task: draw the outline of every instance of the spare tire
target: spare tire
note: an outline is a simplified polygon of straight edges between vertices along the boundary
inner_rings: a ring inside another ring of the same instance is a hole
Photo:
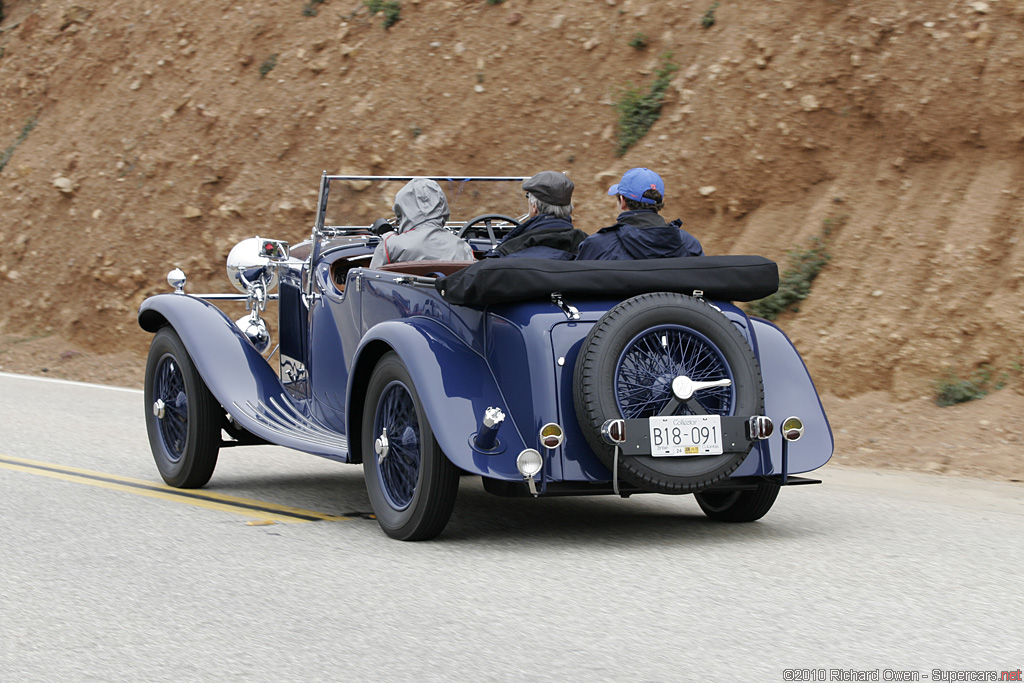
[[[730,386],[700,390],[688,401],[680,403],[673,414],[763,415],[764,397],[759,364],[744,336],[724,314],[703,300],[676,293],[659,292],[636,296],[615,306],[598,321],[583,342],[574,371],[574,401],[578,420],[586,439],[597,456],[610,470],[614,463],[614,448],[601,437],[601,426],[610,418],[646,418],[661,414],[672,398],[672,380],[681,375],[696,381],[732,380]],[[750,452],[750,444],[744,451],[693,457],[661,457],[619,454],[618,477],[646,490],[677,494],[699,491],[721,480],[736,470]]]

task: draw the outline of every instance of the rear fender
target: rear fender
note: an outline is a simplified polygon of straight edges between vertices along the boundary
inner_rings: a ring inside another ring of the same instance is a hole
[[[436,321],[424,318],[385,321],[372,327],[364,336],[354,358],[348,391],[348,429],[353,455],[360,458],[361,429],[366,391],[372,371],[380,357],[391,350],[395,351],[409,372],[439,446],[455,465],[468,472],[494,478],[522,481],[515,464],[516,458],[525,446],[491,371],[484,359]],[[498,434],[498,445],[493,452],[484,453],[475,448],[472,441],[486,409],[497,406],[507,417]]]
[[[781,424],[788,417],[797,415],[805,424],[804,436],[788,446],[788,473],[793,474],[811,471],[824,465],[831,457],[835,445],[829,423],[813,382],[801,357],[789,338],[775,325],[763,319],[751,317],[749,323],[762,373],[765,397],[765,414],[771,418],[777,427],[776,432],[765,442],[761,442],[761,458],[749,457],[732,476],[781,474],[782,456]]]
[[[218,402],[247,430],[273,443],[320,455],[343,460],[347,458],[347,447],[344,437],[316,427],[303,426],[305,437],[296,431],[295,424],[303,422],[302,413],[294,404],[269,364],[228,317],[218,308],[205,300],[181,294],[161,294],[146,299],[140,307],[138,322],[144,330],[154,333],[165,325],[170,325],[181,339],[201,376]],[[268,406],[268,411],[256,410],[251,406]]]

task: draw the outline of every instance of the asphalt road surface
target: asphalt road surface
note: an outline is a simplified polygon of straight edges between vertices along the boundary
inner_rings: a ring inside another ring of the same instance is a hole
[[[141,392],[0,374],[0,681],[714,681],[873,680],[944,680],[933,671],[962,672],[1014,671],[1024,666],[1024,486],[826,467],[817,472],[825,485],[787,488],[768,516],[756,524],[730,525],[707,521],[691,497],[505,499],[489,496],[473,478],[464,478],[451,525],[436,542],[400,543],[383,536],[369,512],[361,468],[272,447],[225,449],[205,497],[188,499],[162,486],[150,454],[144,426]]]

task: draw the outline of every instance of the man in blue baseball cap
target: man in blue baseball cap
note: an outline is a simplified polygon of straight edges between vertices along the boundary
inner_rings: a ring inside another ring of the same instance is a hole
[[[616,224],[602,229],[587,238],[579,248],[576,260],[617,260],[703,256],[703,250],[698,240],[687,232],[681,229],[681,220],[677,219],[668,224],[659,213],[663,206],[665,190],[662,178],[652,170],[645,168],[633,168],[626,172],[618,183],[609,188],[608,195],[615,197],[619,213]]]

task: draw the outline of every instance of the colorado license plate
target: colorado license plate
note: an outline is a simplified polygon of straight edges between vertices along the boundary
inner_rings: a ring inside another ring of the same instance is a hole
[[[662,457],[717,455],[723,453],[721,418],[717,415],[690,415],[686,416],[656,417],[649,418],[651,456]]]

